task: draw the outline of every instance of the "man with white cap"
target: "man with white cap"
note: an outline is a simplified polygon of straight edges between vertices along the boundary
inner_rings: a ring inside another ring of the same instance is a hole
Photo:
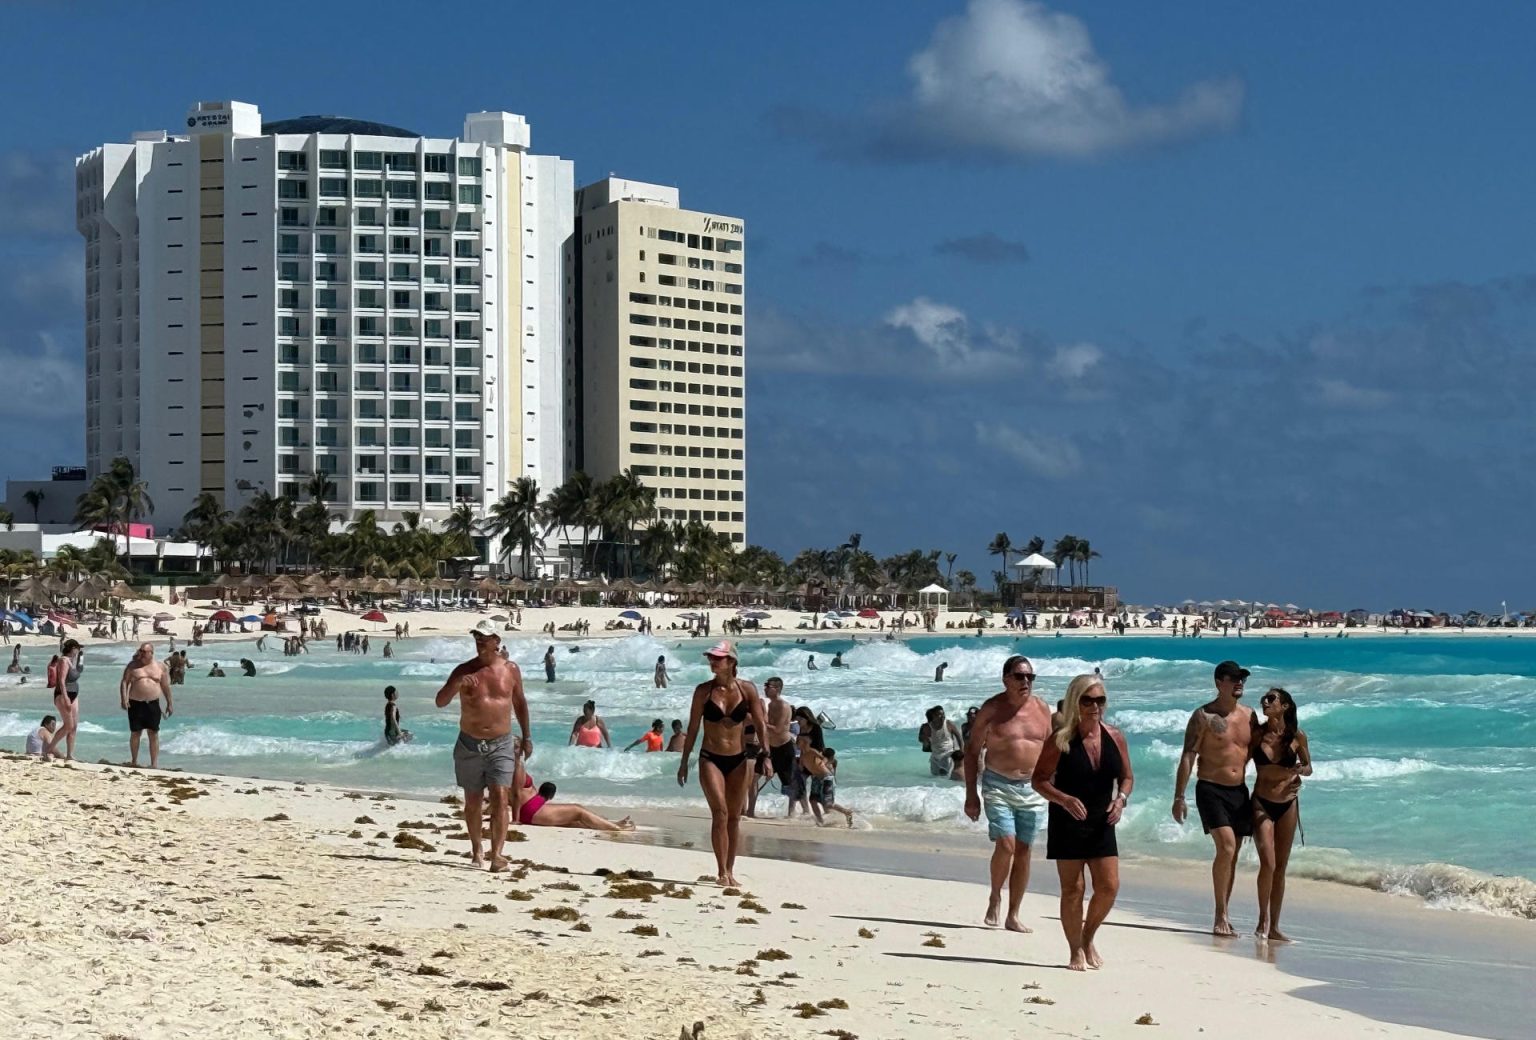
[[[490,789],[491,815],[490,871],[499,872],[509,869],[502,853],[507,831],[509,790],[522,784],[524,759],[532,755],[528,710],[519,668],[500,654],[500,637],[493,623],[484,619],[471,629],[477,655],[454,670],[436,697],[436,705],[443,709],[458,695],[461,706],[460,734],[453,751],[456,779],[464,794],[464,818],[471,842],[471,859],[476,866],[481,864],[482,819],[485,790]],[[522,736],[515,741],[511,734],[511,720],[515,712]]]

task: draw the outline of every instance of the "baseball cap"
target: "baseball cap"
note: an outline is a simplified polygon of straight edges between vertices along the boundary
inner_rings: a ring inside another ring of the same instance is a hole
[[[1227,660],[1218,664],[1214,670],[1214,678],[1219,679],[1245,679],[1252,675],[1250,671],[1241,667],[1234,661]]]
[[[497,637],[499,640],[499,633],[494,624],[488,620],[482,620],[470,629],[471,634],[477,638],[492,637]]]
[[[733,644],[728,640],[722,640],[705,652],[705,656],[710,657],[724,657],[733,660],[738,660],[738,656]]]

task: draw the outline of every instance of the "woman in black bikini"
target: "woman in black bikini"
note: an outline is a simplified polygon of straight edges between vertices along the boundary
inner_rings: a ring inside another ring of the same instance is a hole
[[[1056,861],[1060,885],[1060,920],[1069,945],[1069,969],[1078,971],[1101,968],[1104,962],[1095,947],[1096,934],[1114,904],[1119,888],[1118,851],[1115,829],[1126,806],[1135,781],[1124,735],[1103,721],[1108,698],[1099,675],[1087,674],[1074,677],[1063,700],[1061,720],[1044,744],[1030,779],[1034,790],[1048,801],[1047,858]],[[1085,913],[1083,903],[1086,888],[1085,871],[1092,877],[1093,892]]]
[[[1254,840],[1260,863],[1257,880],[1258,916],[1257,937],[1277,942],[1291,941],[1278,929],[1289,857],[1300,823],[1299,792],[1302,777],[1312,775],[1312,763],[1306,735],[1297,728],[1297,707],[1288,691],[1275,687],[1259,699],[1265,723],[1254,727],[1250,753],[1257,768],[1253,802]]]
[[[762,702],[754,683],[737,678],[737,654],[730,641],[721,641],[704,654],[714,675],[710,681],[698,685],[693,694],[687,731],[677,778],[680,786],[685,785],[692,750],[702,722],[703,738],[700,752],[699,780],[711,812],[711,841],[717,861],[717,879],[722,886],[737,885],[733,870],[739,844],[739,823],[746,806],[748,789],[754,780],[752,770],[746,768],[748,754],[742,729],[749,719],[760,734],[768,731]]]

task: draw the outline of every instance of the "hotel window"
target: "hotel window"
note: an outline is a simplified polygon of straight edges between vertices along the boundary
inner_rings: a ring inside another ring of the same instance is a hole
[[[428,182],[425,186],[425,199],[429,201],[440,201],[445,202],[452,201],[452,186],[446,182]]]
[[[461,213],[453,218],[453,230],[458,231],[471,231],[475,230],[475,219],[473,215],[468,213]]]
[[[460,204],[473,205],[480,201],[481,191],[479,185],[469,184],[461,184],[458,188],[458,200]]]
[[[388,197],[402,199],[417,199],[417,184],[413,181],[392,180],[388,182],[387,191]]]
[[[374,289],[359,289],[356,296],[357,302],[357,306],[361,308],[376,308],[380,306],[378,291]]]
[[[454,321],[454,339],[479,339],[474,323],[470,321]]]
[[[343,170],[347,169],[347,154],[345,150],[335,150],[321,149],[319,153],[319,165],[321,169],[336,169]]]
[[[481,172],[481,164],[479,159],[475,157],[460,157],[458,160],[458,173],[460,177],[478,177]]]
[[[392,253],[415,253],[415,240],[408,236],[397,236],[390,236],[390,249]]]
[[[415,499],[417,492],[417,484],[404,482],[390,482],[390,499],[398,501]]]
[[[377,209],[373,207],[364,207],[354,210],[354,224],[359,227],[380,227],[380,222]]]
[[[343,178],[319,178],[319,194],[324,197],[334,197],[345,198],[347,193],[347,181]]]
[[[357,198],[383,198],[383,182],[376,179],[359,179],[354,182],[354,190]]]
[[[417,166],[415,153],[392,152],[385,155],[386,167],[393,172],[414,172]]]
[[[449,156],[444,153],[430,153],[425,155],[423,160],[424,164],[423,169],[425,173],[449,173]]]
[[[390,210],[390,227],[414,227],[414,210],[406,208],[394,208]]]
[[[333,234],[322,234],[316,236],[316,252],[331,254],[338,252],[337,236]]]
[[[300,329],[299,318],[295,316],[283,316],[278,318],[278,329],[279,335],[288,336],[296,336],[300,335]]]
[[[280,225],[284,227],[298,227],[302,226],[301,216],[302,210],[296,207],[285,207],[280,209]]]
[[[411,298],[411,293],[407,290],[396,290],[391,295],[392,302],[391,306],[398,309],[409,309],[413,306]]]
[[[316,333],[318,336],[333,337],[337,334],[337,319],[334,317],[319,317],[316,322]]]
[[[382,154],[375,151],[359,151],[354,154],[354,165],[357,170],[382,170]]]
[[[280,151],[278,157],[278,169],[285,171],[302,171],[307,170],[307,154],[303,152],[287,151]]]
[[[334,281],[339,280],[337,276],[338,272],[337,264],[333,262],[318,262],[315,266],[315,279],[322,281]]]
[[[296,281],[300,279],[299,266],[296,261],[284,261],[279,264],[279,279],[286,281]]]
[[[320,308],[335,308],[337,305],[337,291],[333,288],[318,289],[315,294],[316,302],[316,306]]]
[[[279,308],[293,309],[300,307],[299,297],[299,293],[297,289],[281,289],[279,292]]]
[[[333,419],[337,418],[337,401],[329,399],[317,401],[315,405],[317,419]]]
[[[278,251],[279,255],[297,255],[300,251],[300,240],[298,235],[292,234],[279,234]]]

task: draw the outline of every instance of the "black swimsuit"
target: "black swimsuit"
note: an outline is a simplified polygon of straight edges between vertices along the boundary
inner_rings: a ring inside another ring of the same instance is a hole
[[[702,710],[702,716],[705,721],[718,724],[726,722],[739,725],[748,717],[750,709],[745,697],[741,695],[737,705],[730,713],[724,712],[714,701],[712,697],[708,698]],[[717,768],[723,776],[728,777],[749,757],[747,753],[723,754],[700,748],[699,757],[701,762],[709,762]]]
[[[1264,750],[1262,738],[1255,745],[1252,755],[1256,767],[1275,765],[1293,769],[1299,762],[1300,757],[1294,746],[1294,740],[1288,745],[1278,761],[1272,761]],[[1254,799],[1263,809],[1266,815],[1273,821],[1278,823],[1299,801],[1294,797],[1285,801],[1271,801],[1255,794]],[[1305,845],[1304,831],[1301,837]]]

